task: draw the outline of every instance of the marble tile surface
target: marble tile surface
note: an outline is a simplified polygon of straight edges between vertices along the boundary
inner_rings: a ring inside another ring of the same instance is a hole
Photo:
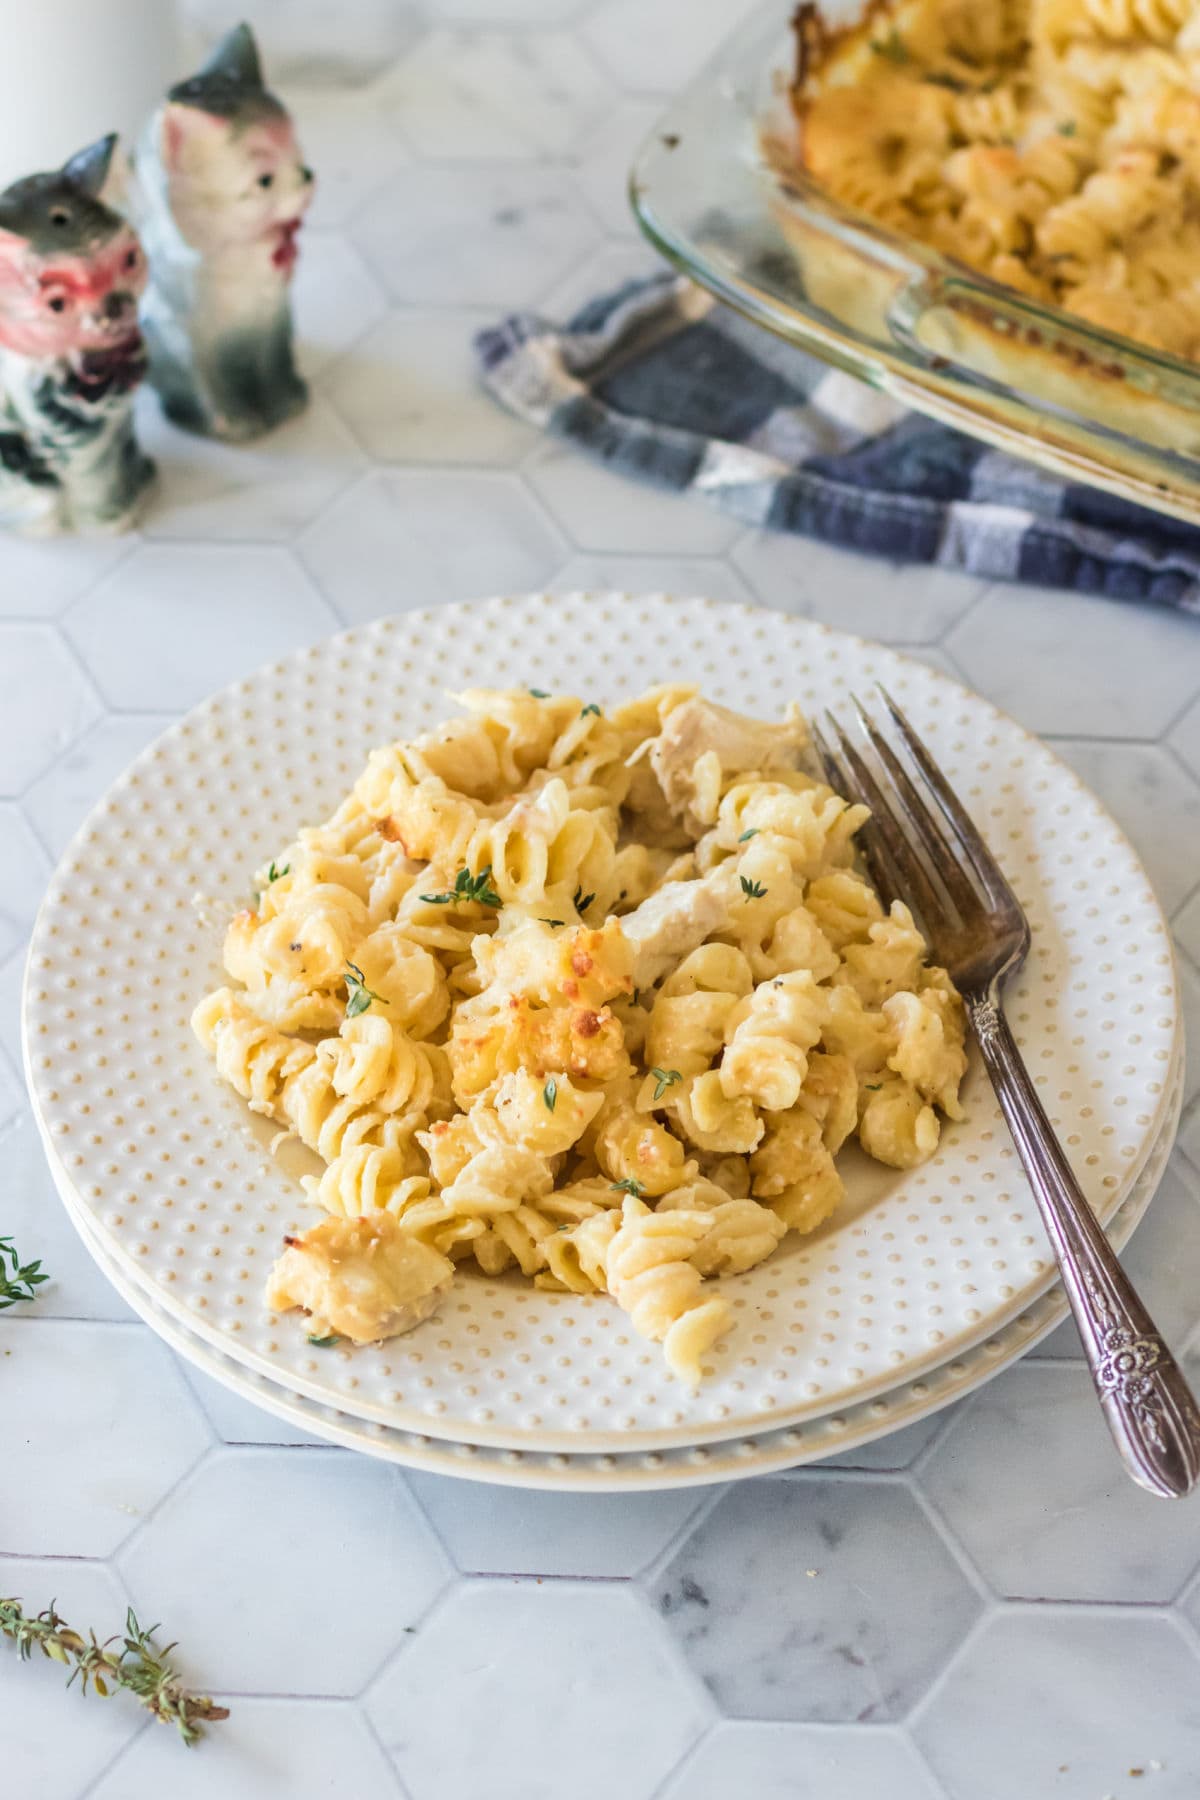
[[[4,1748],[5,1792],[38,1795],[40,1800],[74,1800],[85,1792],[145,1726],[137,1711],[116,1701],[97,1704],[97,1699],[66,1688],[67,1673],[57,1662],[37,1656],[18,1671],[9,1669],[7,1654],[0,1689],[0,1735]],[[86,1629],[93,1625],[102,1638],[123,1628],[129,1598],[114,1571],[105,1565],[73,1559],[53,1564],[53,1597],[61,1616],[68,1624]],[[48,1565],[31,1558],[4,1555],[0,1557],[0,1594],[22,1601],[26,1611],[36,1614],[52,1599],[46,1588]]]
[[[1124,1608],[1011,1607],[993,1615],[952,1664],[942,1685],[913,1723],[914,1737],[947,1791],[966,1800],[1013,1800],[1013,1796],[1053,1796],[1055,1800],[1127,1800],[1147,1794],[1158,1800],[1192,1800],[1200,1762],[1200,1690],[1195,1644],[1172,1617]]]
[[[508,1579],[456,1588],[415,1633],[368,1691],[366,1710],[415,1800],[442,1800],[447,1793],[468,1795],[482,1779],[489,1800],[557,1800],[568,1791],[574,1800],[607,1800],[617,1789],[630,1800],[648,1800],[707,1722],[707,1708],[638,1594],[608,1585]]]
[[[653,1585],[661,1617],[724,1712],[733,1717],[859,1723],[900,1719],[919,1698],[981,1609],[980,1597],[907,1488],[896,1482],[862,1482],[810,1472],[791,1481],[763,1480],[731,1490],[685,1541]],[[881,1555],[884,1540],[903,1546],[903,1555]]]
[[[378,614],[509,589],[620,586],[757,602],[886,640],[975,686],[1057,747],[1106,801],[1140,850],[1175,922],[1186,1017],[1200,1040],[1200,622],[1159,611],[882,564],[822,545],[755,532],[698,502],[635,486],[535,435],[493,407],[474,379],[470,335],[515,307],[561,318],[657,261],[635,233],[624,188],[628,161],[661,105],[742,16],[743,0],[260,0],[253,12],[270,75],[293,103],[319,182],[294,289],[299,356],[315,390],[309,413],[259,445],[235,451],[181,436],[140,405],[162,478],[140,534],[76,543],[0,541],[0,1227],[52,1274],[36,1305],[0,1312],[0,1589],[107,1636],[130,1603],[175,1639],[185,1679],[226,1699],[232,1715],[191,1755],[124,1696],[85,1699],[45,1660],[25,1666],[0,1642],[0,1790],[26,1800],[199,1800],[595,1800],[1190,1800],[1200,1791],[1200,1501],[1167,1508],[1128,1487],[1111,1455],[1069,1325],[963,1405],[817,1468],[726,1489],[623,1497],[534,1494],[412,1475],[322,1444],[179,1362],[129,1311],[90,1260],[59,1202],[22,1092],[18,1008],[25,934],[50,865],[114,777],[182,709],[266,659]],[[1168,1334],[1200,1376],[1200,1057],[1191,1057],[1180,1149],[1125,1260]],[[195,46],[241,18],[240,0],[184,0]]]
[[[288,1692],[353,1696],[363,1687],[405,1628],[419,1621],[449,1576],[448,1562],[400,1476],[389,1467],[331,1449],[292,1452],[227,1448],[216,1451],[173,1493],[119,1559],[122,1574],[140,1610],[161,1609],[199,1667],[219,1668],[229,1691],[278,1692],[280,1667],[286,1666]]]
[[[779,1723],[750,1723],[728,1720],[708,1734],[662,1793],[662,1800],[728,1800],[742,1792],[756,1800],[831,1800],[840,1795],[887,1796],[887,1800],[941,1800],[927,1768],[903,1732],[880,1726],[830,1729]]]

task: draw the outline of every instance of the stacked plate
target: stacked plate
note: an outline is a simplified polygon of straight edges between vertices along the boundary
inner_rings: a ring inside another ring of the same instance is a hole
[[[252,870],[338,802],[376,743],[425,729],[453,707],[441,689],[532,684],[608,704],[655,680],[687,680],[739,710],[770,718],[793,698],[808,712],[846,710],[850,695],[882,680],[914,719],[1002,859],[1032,921],[1034,952],[1008,1000],[1015,1031],[1094,1207],[1122,1243],[1150,1199],[1172,1142],[1179,1109],[1182,1033],[1167,926],[1134,853],[1097,801],[1043,745],[945,676],[884,649],[781,615],[701,601],[604,593],[504,598],[382,621],[260,671],[197,709],[141,756],[95,811],[59,864],[34,932],[25,997],[25,1057],[41,1129],[63,1199],[98,1263],[152,1327],[199,1367],[309,1431],[381,1456],[446,1473],[541,1486],[613,1489],[702,1483],[821,1458],[916,1420],[1005,1366],[1056,1324],[1066,1310],[1034,1205],[987,1084],[973,1068],[964,1091],[967,1121],[948,1130],[934,1161],[909,1174],[846,1158],[847,1201],[829,1226],[726,1285],[737,1319],[698,1395],[680,1386],[610,1302],[464,1275],[436,1317],[408,1336],[361,1350],[314,1348],[297,1318],[268,1313],[260,1294],[282,1237],[314,1219],[284,1151],[270,1155],[271,1129],[216,1079],[187,1024],[196,999],[219,979],[224,921],[247,900]]]

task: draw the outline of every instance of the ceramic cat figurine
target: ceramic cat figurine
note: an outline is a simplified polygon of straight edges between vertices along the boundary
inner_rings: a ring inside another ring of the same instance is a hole
[[[0,194],[0,526],[35,533],[88,529],[119,530],[131,523],[154,467],[138,448],[132,422],[133,394],[146,369],[136,307],[146,279],[145,257],[131,226],[99,198],[111,164],[116,138],[110,135],[81,152],[58,171],[20,179]]]
[[[287,110],[266,90],[251,27],[237,24],[195,76],[174,86],[144,131],[137,155],[137,218],[149,259],[149,289],[141,316],[149,351],[149,377],[175,425],[236,441],[257,436],[303,408],[309,396],[291,352],[291,274],[297,260],[297,233],[313,196],[313,171],[303,163]]]
[[[146,128],[137,154],[137,218],[150,262],[150,284],[142,314],[153,382],[169,417],[184,428],[232,440],[251,439],[304,407],[308,391],[294,364],[289,284],[297,257],[297,234],[312,196],[313,173],[302,161],[291,120],[282,104],[264,87],[254,35],[242,24],[226,36],[196,75],[172,88]]]

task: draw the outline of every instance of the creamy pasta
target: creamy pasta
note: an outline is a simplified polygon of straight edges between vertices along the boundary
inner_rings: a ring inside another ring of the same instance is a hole
[[[1200,361],[1200,13],[1190,0],[884,0],[869,7],[860,25],[836,33],[825,30],[816,6],[800,6],[797,19],[801,50],[794,97],[799,126],[795,154],[814,178],[843,201],[1024,293],[1156,348]]]
[[[887,910],[854,864],[854,835],[868,815],[805,770],[806,726],[794,711],[778,726],[739,717],[681,687],[660,687],[610,711],[572,696],[478,690],[458,696],[466,714],[417,739],[380,748],[331,820],[301,833],[259,873],[257,903],[231,920],[223,953],[231,982],[202,999],[192,1023],[221,1075],[257,1111],[294,1133],[326,1166],[304,1184],[321,1222],[288,1239],[267,1287],[271,1307],[305,1312],[311,1336],[365,1343],[406,1330],[430,1313],[464,1264],[581,1294],[607,1293],[689,1384],[734,1316],[718,1280],[770,1257],[788,1232],[812,1232],[835,1211],[844,1189],[834,1158],[852,1135],[872,1157],[903,1170],[934,1154],[944,1116],[955,1118],[965,1064],[962,1004],[901,902]]]

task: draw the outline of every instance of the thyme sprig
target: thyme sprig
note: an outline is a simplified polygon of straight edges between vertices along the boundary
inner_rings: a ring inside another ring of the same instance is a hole
[[[742,891],[747,898],[759,898],[764,897],[767,891],[766,886],[750,879],[744,875],[739,877]]]
[[[362,970],[352,963],[347,963],[345,977],[347,992],[346,1018],[351,1020],[363,1013],[375,1002],[385,1005],[391,1004],[385,998],[367,987]]]
[[[641,1198],[644,1192],[643,1184],[632,1177],[610,1183],[612,1191],[622,1192],[636,1198]]]
[[[653,1097],[656,1103],[670,1087],[682,1081],[682,1076],[680,1071],[673,1069],[663,1069],[656,1066],[651,1068],[650,1072],[656,1079],[656,1086]]]
[[[3,1236],[0,1240],[0,1310],[4,1310],[19,1302],[29,1302],[37,1299],[36,1288],[51,1278],[43,1271],[40,1258],[23,1265],[11,1239]]]
[[[553,1113],[555,1106],[558,1092],[557,1083],[554,1077],[550,1077],[544,1085],[542,1097],[547,1110]]]
[[[228,1709],[206,1696],[193,1695],[183,1686],[168,1659],[175,1643],[160,1649],[153,1640],[157,1626],[143,1630],[132,1608],[127,1611],[124,1633],[100,1642],[92,1631],[85,1636],[67,1625],[53,1604],[34,1617],[26,1612],[19,1598],[0,1598],[0,1635],[14,1642],[21,1660],[31,1660],[34,1650],[70,1669],[68,1686],[78,1678],[84,1693],[90,1686],[104,1698],[119,1689],[130,1693],[161,1722],[174,1725],[186,1745],[192,1746],[202,1734],[199,1721],[215,1722],[228,1718]]]
[[[911,61],[911,54],[899,34],[897,29],[893,24],[887,37],[880,40],[871,40],[870,49],[876,54],[898,65],[903,65]]]
[[[584,895],[581,884],[576,889],[573,896],[573,904],[577,912],[581,915],[585,913],[595,899],[595,892]]]
[[[468,902],[474,902],[498,909],[504,904],[501,897],[491,886],[492,866],[489,862],[478,874],[473,876],[465,866],[457,872],[453,889],[433,894],[421,894],[418,898],[427,903],[437,905],[464,904]]]

